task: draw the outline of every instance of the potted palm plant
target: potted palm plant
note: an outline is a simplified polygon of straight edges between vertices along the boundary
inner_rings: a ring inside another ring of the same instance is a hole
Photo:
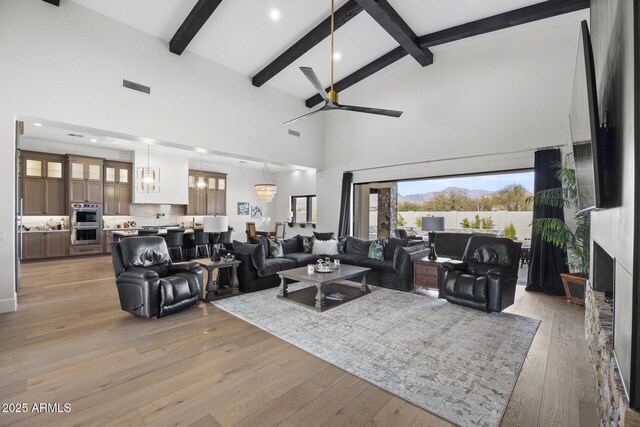
[[[578,211],[578,195],[574,160],[572,153],[566,155],[563,163],[557,161],[557,170],[556,177],[562,182],[562,187],[538,191],[532,198],[535,204],[541,204],[561,208],[575,208],[574,223],[570,225],[566,222],[557,218],[535,218],[532,223],[533,232],[539,235],[543,240],[567,251],[568,257],[564,260],[571,273],[561,275],[565,292],[569,301],[578,304],[584,305],[584,298],[585,286],[589,272],[590,252],[590,212]]]

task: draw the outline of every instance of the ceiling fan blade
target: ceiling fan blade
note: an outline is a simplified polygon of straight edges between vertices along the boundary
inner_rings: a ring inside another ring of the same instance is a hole
[[[323,98],[327,103],[331,103],[327,93],[324,89],[313,69],[309,67],[300,67],[300,69],[312,84],[317,91]]]
[[[294,122],[319,112],[327,110],[333,108],[329,108],[326,103],[322,108],[295,118],[287,121],[282,124],[287,125]]]
[[[375,108],[366,107],[354,106],[339,104],[335,104],[336,109],[357,112],[388,116],[398,118],[403,114],[403,111],[391,110]]]

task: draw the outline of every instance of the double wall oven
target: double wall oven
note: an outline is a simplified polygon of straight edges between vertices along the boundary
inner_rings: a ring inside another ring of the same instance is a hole
[[[102,231],[101,229],[102,223],[102,205],[93,203],[71,203],[71,215],[70,219],[71,227],[71,245],[101,244]]]

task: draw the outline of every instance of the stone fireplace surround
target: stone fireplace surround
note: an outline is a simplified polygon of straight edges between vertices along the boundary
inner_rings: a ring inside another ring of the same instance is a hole
[[[595,380],[598,412],[601,426],[640,426],[640,412],[630,408],[613,353],[613,309],[605,299],[604,292],[594,291],[592,287],[588,282],[585,293],[585,319],[586,339],[592,361],[593,373]]]

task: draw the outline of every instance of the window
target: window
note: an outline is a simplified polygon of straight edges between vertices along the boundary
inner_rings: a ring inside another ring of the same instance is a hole
[[[291,211],[293,215],[292,221],[296,223],[316,223],[316,195],[306,195],[304,196],[292,196],[291,201]]]

